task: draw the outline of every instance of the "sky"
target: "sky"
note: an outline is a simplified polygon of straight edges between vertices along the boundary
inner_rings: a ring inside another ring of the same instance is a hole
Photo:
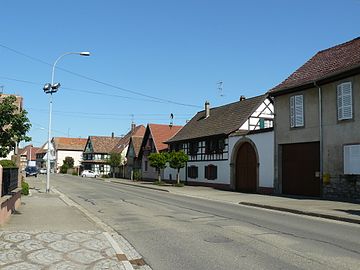
[[[0,48],[0,90],[7,94],[17,94],[22,96],[32,127],[29,133],[33,146],[40,146],[46,142],[49,119],[49,95],[43,92],[43,84],[51,82],[52,67],[56,59],[64,53],[88,51],[92,54],[89,58],[74,54],[63,56],[56,65],[54,81],[61,84],[59,91],[53,95],[52,136],[65,137],[111,136],[112,131],[118,137],[130,131],[131,122],[145,125],[149,123],[170,124],[170,113],[174,115],[173,124],[182,126],[197,112],[203,109],[206,100],[214,107],[238,101],[241,94],[248,98],[263,94],[281,82],[317,52],[360,36],[360,0],[306,0],[300,1],[278,0],[110,0],[104,1],[90,0],[39,0],[25,1],[1,1]]]

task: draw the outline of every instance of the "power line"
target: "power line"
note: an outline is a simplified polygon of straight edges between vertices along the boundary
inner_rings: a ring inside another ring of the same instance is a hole
[[[177,105],[192,107],[201,108],[200,106],[191,104],[182,103],[166,99],[160,98],[145,94],[141,93],[142,92],[132,90],[114,85],[110,83],[104,82],[72,71],[59,67],[56,68],[58,69],[68,73],[97,83],[112,88],[122,91],[149,98],[151,99],[160,101]],[[37,62],[50,66],[52,66],[53,65],[49,63],[35,57],[26,54],[2,44],[0,44],[0,47],[4,48],[22,56],[23,56]]]

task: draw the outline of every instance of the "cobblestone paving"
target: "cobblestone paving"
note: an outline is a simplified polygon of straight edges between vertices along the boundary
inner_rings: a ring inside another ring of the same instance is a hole
[[[47,269],[51,270],[70,269],[78,270],[83,269],[125,269],[123,263],[117,259],[115,252],[111,245],[102,232],[96,231],[51,232],[24,232],[0,231],[0,269],[7,270]]]

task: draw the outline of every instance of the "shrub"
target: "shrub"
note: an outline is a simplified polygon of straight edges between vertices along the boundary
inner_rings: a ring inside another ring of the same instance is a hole
[[[0,165],[4,168],[17,168],[16,163],[14,161],[10,160],[0,160]]]
[[[67,164],[63,164],[60,168],[60,173],[65,174],[67,173],[67,171],[69,168]]]
[[[133,171],[133,180],[137,181],[141,180],[142,176],[141,174],[141,170],[137,169]]]
[[[21,183],[22,189],[21,194],[24,195],[29,195],[29,184],[27,182],[23,182]]]
[[[72,174],[73,175],[77,176],[78,175],[77,171],[73,171]]]

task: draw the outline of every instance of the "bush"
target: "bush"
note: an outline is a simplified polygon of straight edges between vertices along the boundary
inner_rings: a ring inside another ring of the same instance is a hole
[[[141,170],[137,169],[138,170],[134,170],[133,173],[133,179],[134,181],[138,181],[141,180],[142,176],[141,174]]]
[[[73,170],[72,175],[77,176],[78,175],[77,171],[74,171]]]
[[[4,168],[17,168],[17,166],[15,162],[11,160],[0,160],[0,165]]]
[[[65,174],[67,174],[67,171],[69,168],[67,164],[63,164],[60,168],[60,173]]]
[[[176,183],[172,186],[179,187],[184,187],[184,184],[182,183]]]
[[[29,184],[27,182],[23,182],[21,183],[22,189],[21,194],[24,195],[29,195]]]
[[[162,181],[156,181],[152,183],[155,185],[163,186],[167,184],[166,183]]]

